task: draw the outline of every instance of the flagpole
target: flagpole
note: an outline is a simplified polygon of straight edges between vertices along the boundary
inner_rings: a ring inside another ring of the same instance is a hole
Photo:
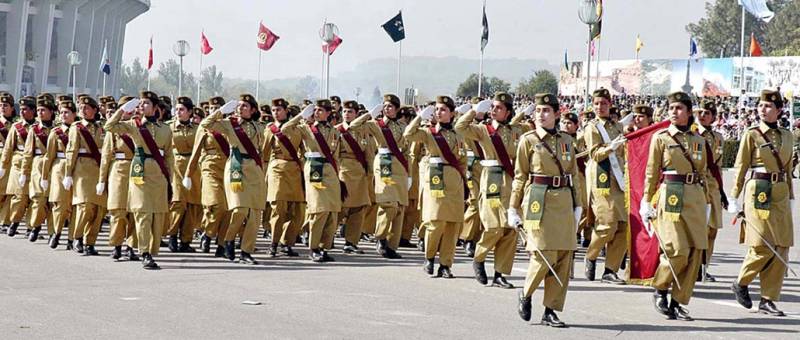
[[[147,90],[150,91],[151,78],[150,77],[150,72],[148,69],[147,76]]]
[[[105,96],[106,94],[106,79],[107,75],[104,71],[103,74],[103,79],[102,92],[102,96]]]
[[[323,98],[325,86],[325,51],[322,52],[321,65],[320,81],[319,90],[319,98]]]
[[[742,6],[741,26],[740,45],[740,89],[745,89],[744,74],[744,50],[745,28],[745,9],[743,5]]]
[[[260,81],[261,74],[262,52],[263,50],[259,49],[258,62],[257,80],[256,85],[256,89],[255,94],[256,100],[257,102],[259,97]]]
[[[483,65],[484,53],[482,48],[480,55],[479,69],[478,82],[478,92],[477,96],[480,97],[482,93],[482,83]]]
[[[330,91],[329,93],[330,87],[330,43],[326,43],[326,61],[327,66],[326,75],[326,84],[325,97],[323,98],[329,98],[330,96]]]
[[[600,58],[601,44],[601,37],[598,37],[597,40],[596,50],[597,54],[596,65],[595,69],[596,73],[595,82],[595,89],[599,88],[599,77],[600,71],[599,67],[600,63],[601,56]]]
[[[203,54],[202,47],[201,45],[200,58],[199,66],[198,81],[196,103],[199,103],[201,100],[201,90],[202,76],[203,58]]]
[[[402,50],[402,41],[403,40],[399,41],[398,56],[397,74],[396,85],[396,93],[399,97],[400,95],[400,84],[401,70]]]

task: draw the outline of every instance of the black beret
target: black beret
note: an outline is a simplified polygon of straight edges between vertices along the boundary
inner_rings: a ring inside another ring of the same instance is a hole
[[[86,95],[81,95],[83,96],[79,96],[79,102],[82,104],[91,106],[96,109],[100,109],[96,100],[90,96]]]
[[[578,118],[577,114],[570,112],[564,112],[561,116],[562,119],[568,120],[574,123],[574,124],[578,124]]]
[[[72,101],[72,96],[70,95],[61,95],[57,96],[57,102],[68,101]]]
[[[455,110],[455,103],[451,97],[447,96],[437,96],[436,99],[436,103],[443,104],[445,104],[450,110],[451,111]]]
[[[112,102],[116,102],[113,96],[101,96],[103,97],[99,97],[99,101],[100,105],[104,105],[107,103]]]
[[[194,107],[192,110],[192,114],[201,117],[205,117],[205,112],[202,108],[198,107]]]
[[[225,99],[219,96],[216,96],[209,99],[209,105],[213,105],[221,107],[222,106],[225,104]]]
[[[31,96],[23,96],[19,101],[19,105],[22,106],[26,106],[30,108],[35,109],[37,104],[36,102],[36,98],[35,98]]]
[[[667,99],[668,97],[668,103],[672,104],[673,103],[680,103],[684,104],[687,108],[689,110],[693,109],[692,108],[692,101],[690,96],[684,92],[680,91],[679,91],[668,94]]]
[[[276,98],[272,100],[272,106],[275,106],[282,107],[285,109],[287,109],[289,105],[289,103],[283,98]]]
[[[653,108],[647,105],[642,104],[638,104],[633,107],[633,113],[636,114],[645,115],[649,117],[652,117],[654,112]]]
[[[135,98],[131,96],[124,96],[122,97],[121,97],[118,103],[120,106],[125,104],[131,100]]]
[[[337,103],[342,104],[342,102],[341,97],[333,95],[335,96],[331,96],[330,99],[332,102],[336,102]]]
[[[405,116],[409,118],[416,116],[416,113],[413,106],[404,106],[399,109],[398,116]]]
[[[37,107],[44,107],[52,111],[58,110],[57,109],[57,107],[55,103],[52,99],[45,97],[43,98],[38,99],[36,103]]]
[[[250,94],[244,93],[246,94],[242,94],[239,96],[239,100],[242,101],[246,102],[251,105],[252,108],[258,108],[258,104],[256,100],[255,101],[255,97]]]
[[[293,116],[298,114],[301,112],[301,108],[297,105],[290,105],[287,109],[289,113],[290,116]]]
[[[605,98],[610,101],[611,100],[611,96],[610,92],[606,89],[605,88],[601,88],[596,90],[595,90],[592,95],[593,99],[594,98],[600,97]]]
[[[62,101],[59,103],[59,107],[68,109],[69,110],[74,113],[77,112],[77,108],[74,102],[70,100],[66,100],[68,101]]]
[[[389,101],[389,103],[397,108],[400,108],[401,104],[399,97],[393,94],[384,94],[383,99],[384,103]]]
[[[552,107],[554,111],[559,111],[559,104],[557,99],[555,95],[548,93],[539,93],[535,95],[535,105],[547,105]]]
[[[170,107],[172,106],[172,101],[170,97],[168,96],[159,96],[158,98],[161,102],[162,104],[167,106]]]
[[[762,90],[759,100],[760,101],[772,102],[777,108],[782,108],[784,104],[783,98],[778,91],[768,90]]]
[[[5,103],[12,105],[14,104],[15,100],[13,96],[7,93],[2,93],[0,96],[0,102]]]
[[[700,106],[701,109],[710,111],[713,115],[717,115],[717,108],[716,104],[711,100],[705,99],[701,101]]]
[[[37,101],[43,99],[47,99],[54,102],[55,101],[55,97],[50,93],[44,92],[45,93],[40,93],[36,98]]]
[[[271,112],[271,108],[270,105],[266,104],[264,104],[260,106],[259,110],[266,113],[270,113]]]
[[[208,107],[209,103],[208,101],[201,101],[199,104],[200,107],[204,109]]]
[[[186,96],[182,96],[177,98],[177,103],[182,105],[186,107],[189,111],[193,110],[194,106],[194,104],[191,98]]]
[[[327,99],[321,99],[317,100],[315,105],[328,111],[332,111],[333,110],[333,106],[332,105],[331,100]]]
[[[140,99],[147,99],[151,101],[154,105],[158,105],[160,102],[159,98],[157,94],[151,91],[142,91],[140,94]]]
[[[359,105],[356,101],[352,100],[348,100],[343,103],[343,107],[349,109],[353,109],[357,111],[359,110]]]
[[[497,93],[496,93],[493,99],[495,101],[499,101],[503,103],[509,111],[513,109],[513,103],[514,99],[513,98],[510,94],[503,92],[499,92]]]

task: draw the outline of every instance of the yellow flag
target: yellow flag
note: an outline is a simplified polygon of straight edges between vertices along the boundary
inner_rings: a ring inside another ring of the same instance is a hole
[[[642,41],[639,36],[640,35],[637,35],[635,47],[636,53],[638,54],[640,50],[644,45]]]

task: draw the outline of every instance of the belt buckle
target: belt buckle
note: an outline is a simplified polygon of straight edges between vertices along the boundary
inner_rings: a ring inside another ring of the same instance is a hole
[[[553,186],[555,188],[559,188],[561,185],[561,176],[554,176],[553,178],[552,176],[552,181],[551,186]]]
[[[685,179],[685,183],[688,184],[694,184],[695,180],[696,180],[695,175],[694,173],[690,173],[686,175]]]
[[[779,178],[779,173],[775,172],[771,173],[770,174],[770,181],[771,183],[775,183],[778,182]]]

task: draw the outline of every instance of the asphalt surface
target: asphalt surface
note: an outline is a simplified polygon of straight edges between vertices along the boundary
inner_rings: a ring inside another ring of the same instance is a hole
[[[695,322],[667,321],[651,305],[651,288],[638,286],[613,286],[583,279],[583,248],[576,254],[575,279],[571,281],[565,310],[558,315],[569,327],[562,330],[539,325],[542,291],[537,290],[533,298],[533,321],[524,323],[517,315],[517,294],[524,281],[528,257],[519,251],[510,282],[519,288],[510,290],[482,286],[472,278],[471,260],[459,248],[454,268],[455,280],[429,278],[422,270],[423,255],[414,249],[402,249],[403,260],[383,260],[375,254],[373,245],[361,242],[366,255],[342,255],[340,239],[336,249],[331,252],[337,262],[321,264],[310,263],[304,248],[299,258],[267,258],[265,240],[259,239],[256,266],[241,265],[202,254],[169,253],[165,248],[157,258],[161,271],[144,271],[139,262],[116,262],[108,257],[106,226],[98,243],[101,256],[87,258],[63,248],[51,250],[44,239],[32,244],[19,235],[13,239],[0,234],[0,339],[156,339],[195,338],[280,339],[411,338],[509,338],[513,339],[534,338],[664,339],[693,338],[800,339],[800,279],[790,275],[785,282],[779,307],[787,313],[786,318],[770,317],[743,309],[735,301],[729,287],[737,275],[746,247],[738,244],[738,227],[729,226],[731,216],[725,213],[725,227],[718,236],[716,252],[709,270],[719,281],[715,283],[698,283],[688,308]],[[800,273],[800,250],[796,246],[790,250],[791,266]],[[795,239],[800,241],[800,221],[795,213]],[[758,280],[750,288],[755,304],[758,300]],[[487,272],[492,273],[491,258],[487,262]],[[800,211],[795,201],[793,211]],[[795,184],[795,197],[800,192]]]

